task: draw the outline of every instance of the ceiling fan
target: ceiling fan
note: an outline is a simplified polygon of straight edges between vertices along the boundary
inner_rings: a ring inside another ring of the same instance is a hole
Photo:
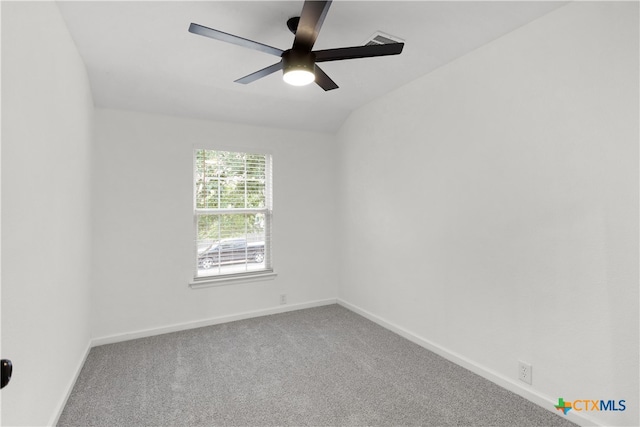
[[[311,51],[314,45],[332,1],[317,1],[305,0],[300,17],[290,18],[287,22],[287,27],[295,36],[292,48],[284,51],[280,49],[194,23],[190,23],[189,32],[203,36],[249,48],[277,56],[281,58],[279,62],[234,81],[243,84],[247,84],[283,69],[283,80],[292,85],[300,86],[315,82],[326,91],[338,88],[338,85],[315,63],[351,59],[401,54],[404,43],[397,43],[339,48]]]

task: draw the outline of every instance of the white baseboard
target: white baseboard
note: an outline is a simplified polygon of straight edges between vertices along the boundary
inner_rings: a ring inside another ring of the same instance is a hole
[[[522,386],[515,381],[491,370],[463,356],[419,336],[399,326],[342,299],[338,299],[336,303],[362,316],[424,348],[433,352],[458,365],[516,394],[549,411],[555,413],[554,405],[558,402],[551,397],[544,395],[534,390],[529,389]],[[599,426],[601,425],[589,417],[571,412],[565,416],[570,421],[584,427],[591,426]]]
[[[89,342],[76,368],[75,373],[73,377],[68,384],[66,388],[66,392],[58,404],[51,420],[48,425],[52,426],[56,426],[62,413],[71,394],[82,369],[85,363],[91,348],[91,343]]]
[[[338,303],[336,299],[324,299],[305,303],[280,305],[276,307],[211,318],[202,320],[177,324],[155,328],[124,333],[95,338],[91,342],[91,347],[125,341],[168,333],[191,329],[257,317],[275,314]]]

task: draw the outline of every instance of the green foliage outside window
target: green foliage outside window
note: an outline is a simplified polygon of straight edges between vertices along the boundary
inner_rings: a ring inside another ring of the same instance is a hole
[[[202,150],[197,150],[195,160],[195,193],[196,209],[238,209],[265,208],[266,204],[265,182],[266,178],[266,155],[222,151]],[[207,212],[198,216],[198,241],[210,241],[228,238],[244,237],[250,240],[264,240],[264,215],[259,213],[233,213],[219,214]]]

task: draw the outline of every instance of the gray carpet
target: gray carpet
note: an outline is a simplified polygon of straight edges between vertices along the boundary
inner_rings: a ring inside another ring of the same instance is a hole
[[[92,349],[59,421],[59,426],[210,426],[215,425],[278,426],[409,425],[436,426],[575,426],[564,418],[535,405],[338,305],[331,305],[101,346]]]

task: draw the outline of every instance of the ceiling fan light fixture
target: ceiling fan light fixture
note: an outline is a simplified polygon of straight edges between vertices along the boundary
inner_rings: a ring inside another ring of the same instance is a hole
[[[284,52],[282,56],[283,68],[283,80],[290,85],[299,86],[307,85],[315,81],[315,55],[311,52],[301,52],[290,50]]]
[[[283,80],[287,83],[294,86],[304,86],[309,84],[315,81],[315,77],[314,73],[304,69],[293,69],[284,72],[283,76]]]

